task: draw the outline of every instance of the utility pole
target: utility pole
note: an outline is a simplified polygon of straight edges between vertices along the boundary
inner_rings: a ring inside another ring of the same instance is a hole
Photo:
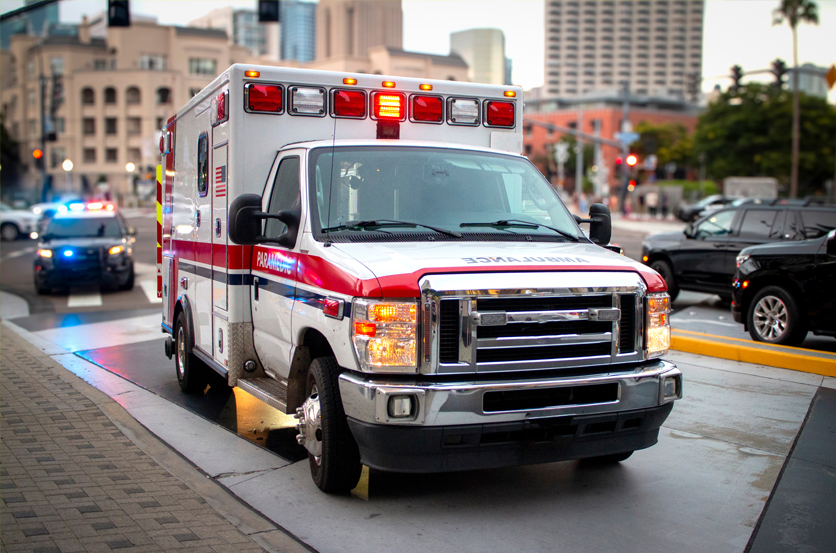
[[[46,109],[47,79],[44,73],[42,48],[39,46],[39,65],[40,105],[40,128],[41,132],[40,141],[40,148],[43,153],[41,160],[41,172],[42,184],[41,191],[42,201],[48,201],[43,197],[46,192],[47,180],[47,171],[46,166],[48,157],[46,151]]]
[[[628,183],[629,179],[626,161],[629,151],[629,145],[622,142],[622,159],[626,162],[622,166],[621,201],[621,210],[622,214],[626,214],[626,197],[628,190]],[[629,120],[629,102],[630,98],[629,81],[624,81],[623,86],[623,93],[624,97],[621,133],[632,132],[632,126]]]
[[[580,136],[576,136],[576,143],[575,148],[576,154],[575,187],[575,191],[579,198],[583,190],[583,141]],[[583,112],[579,108],[577,123],[578,130],[583,131]]]

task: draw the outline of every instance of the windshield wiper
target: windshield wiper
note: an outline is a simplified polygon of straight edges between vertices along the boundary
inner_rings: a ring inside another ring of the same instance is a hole
[[[485,226],[499,228],[504,230],[507,228],[525,228],[536,229],[541,227],[551,230],[560,235],[575,242],[579,241],[578,237],[556,228],[549,226],[532,222],[514,219],[505,219],[492,222],[465,223],[461,223],[459,227],[474,227]]]
[[[458,232],[419,223],[385,219],[378,219],[376,220],[350,221],[344,224],[332,227],[322,229],[323,233],[345,230],[373,230],[377,228],[403,226],[420,227],[429,229],[441,234],[452,236],[457,238],[463,235]]]

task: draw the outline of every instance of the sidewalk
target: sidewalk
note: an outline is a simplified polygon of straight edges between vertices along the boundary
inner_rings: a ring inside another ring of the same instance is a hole
[[[170,551],[216,552],[301,551],[306,549],[262,516],[242,504],[165,445],[128,415],[116,402],[73,375],[6,328],[0,337],[0,413],[2,420],[0,486],[2,498],[0,549],[10,553],[21,551],[45,553],[124,550],[133,552]],[[165,467],[153,458],[162,459]]]

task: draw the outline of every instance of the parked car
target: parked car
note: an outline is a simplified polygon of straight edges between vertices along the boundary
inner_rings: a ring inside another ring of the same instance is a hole
[[[677,208],[675,213],[676,217],[685,222],[692,222],[709,213],[725,207],[739,197],[729,197],[721,195],[710,195],[695,204],[683,205]]]
[[[737,256],[737,269],[734,278],[732,312],[735,321],[743,324],[755,341],[794,346],[802,343],[809,332],[836,337],[836,246],[836,229],[827,234],[818,238],[794,243],[776,243],[746,248]]]
[[[675,299],[680,289],[717,294],[727,300],[731,300],[731,286],[735,270],[735,260],[740,251],[747,247],[771,242],[796,241],[820,237],[836,227],[836,206],[819,206],[811,207],[793,204],[764,205],[760,204],[744,204],[738,207],[721,209],[686,227],[684,231],[650,235],[644,241],[642,247],[642,261],[660,273],[666,280],[671,297]]]
[[[11,241],[15,240],[21,236],[29,237],[32,232],[36,230],[38,217],[27,210],[20,210],[14,209],[5,204],[0,204],[0,237],[4,241]]]

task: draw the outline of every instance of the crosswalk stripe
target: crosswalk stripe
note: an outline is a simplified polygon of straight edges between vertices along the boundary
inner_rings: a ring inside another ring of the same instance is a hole
[[[71,293],[68,298],[68,307],[85,307],[102,306],[102,295],[98,292],[90,292],[88,293]]]
[[[150,303],[162,303],[162,298],[158,298],[156,294],[157,293],[156,282],[152,280],[144,280],[139,282],[140,286],[145,294],[147,298]]]

